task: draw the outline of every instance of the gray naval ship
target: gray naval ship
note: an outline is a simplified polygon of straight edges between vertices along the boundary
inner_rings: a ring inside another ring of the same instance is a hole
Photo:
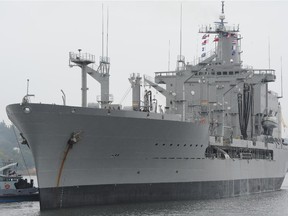
[[[202,37],[203,49],[208,40],[215,42],[215,49],[210,52],[205,51],[196,62],[187,63],[181,54],[178,58],[176,71],[156,72],[154,79],[134,74],[129,78],[132,90],[132,108],[127,110],[113,103],[109,90],[109,58],[105,56],[100,57],[100,66],[94,68],[95,57],[90,54],[70,52],[70,66],[79,66],[82,71],[82,107],[74,106],[29,103],[28,93],[20,104],[7,105],[7,115],[20,131],[24,142],[29,144],[35,160],[40,194],[40,209],[63,208],[67,207],[134,202],[217,198],[237,196],[279,190],[287,171],[288,149],[281,140],[281,110],[278,94],[268,90],[268,84],[275,81],[275,71],[271,69],[255,69],[243,66],[240,56],[241,52],[241,37],[238,26],[228,26],[225,19],[223,2],[220,20],[213,25],[201,27],[199,31]],[[98,99],[98,106],[87,105],[87,73],[101,83],[101,95]],[[165,107],[160,107],[150,90],[141,93],[143,84],[155,89],[166,97]]]

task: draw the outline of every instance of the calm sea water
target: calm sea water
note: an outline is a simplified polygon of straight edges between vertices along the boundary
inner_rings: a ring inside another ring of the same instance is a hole
[[[111,215],[132,216],[144,215],[155,216],[183,216],[187,215],[200,216],[268,216],[288,216],[288,173],[280,191],[245,196],[233,198],[207,200],[195,201],[177,201],[165,202],[149,203],[117,205],[90,207],[56,210],[52,210],[40,212],[38,202],[26,202],[18,203],[0,204],[0,216],[99,216],[107,216]]]

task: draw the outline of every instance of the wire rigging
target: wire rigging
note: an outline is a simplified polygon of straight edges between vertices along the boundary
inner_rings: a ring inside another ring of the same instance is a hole
[[[25,168],[27,171],[29,178],[29,180],[31,180],[31,176],[28,168],[27,165],[26,161],[23,154],[22,150],[20,146],[19,140],[18,140],[14,125],[12,125],[13,130],[15,137],[16,140],[19,148],[20,150],[21,156],[24,163]]]

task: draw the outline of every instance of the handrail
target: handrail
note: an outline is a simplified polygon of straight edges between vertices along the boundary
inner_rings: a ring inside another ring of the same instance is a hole
[[[176,72],[155,72],[155,77],[160,76],[176,76]]]
[[[239,32],[239,23],[236,27],[236,25],[230,26],[223,26],[225,27],[221,29],[221,24],[217,24],[214,26],[209,25],[203,26],[202,25],[199,29],[199,33],[215,33],[220,31],[231,32]]]
[[[267,75],[270,74],[275,75],[275,70],[273,69],[251,69],[253,70],[249,70],[254,74],[266,75],[267,73]]]
[[[87,53],[78,53],[70,52],[69,55],[71,60],[75,60],[88,61],[95,62],[95,56],[91,54]]]
[[[210,49],[212,50],[207,51],[204,57],[195,57],[193,61],[192,62],[188,62],[188,65],[196,65],[204,61],[209,58],[213,55],[216,54],[216,50],[214,49]]]

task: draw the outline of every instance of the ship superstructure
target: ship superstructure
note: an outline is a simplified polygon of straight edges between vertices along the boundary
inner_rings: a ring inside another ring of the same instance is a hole
[[[31,148],[36,165],[40,195],[41,209],[59,208],[77,206],[129,202],[215,198],[237,196],[247,194],[279,190],[287,170],[288,150],[281,137],[281,109],[277,94],[268,90],[268,83],[276,80],[275,71],[270,69],[255,69],[243,66],[241,59],[241,37],[238,26],[227,26],[225,20],[223,1],[220,22],[215,22],[215,26],[205,26],[200,28],[203,46],[212,39],[216,49],[206,53],[205,47],[197,62],[187,64],[183,55],[179,56],[176,71],[156,72],[155,79],[133,73],[129,79],[132,90],[132,110],[123,110],[119,104],[113,104],[109,92],[109,69],[110,61],[108,57],[100,57],[100,67],[94,67],[95,57],[81,52],[69,54],[70,62],[82,69],[82,107],[28,103],[27,97],[21,104],[14,104],[7,107],[8,116],[21,132]],[[101,83],[101,95],[98,108],[87,106],[87,73]],[[159,107],[150,90],[141,95],[141,82],[152,87],[165,96],[166,100],[165,107]]]

